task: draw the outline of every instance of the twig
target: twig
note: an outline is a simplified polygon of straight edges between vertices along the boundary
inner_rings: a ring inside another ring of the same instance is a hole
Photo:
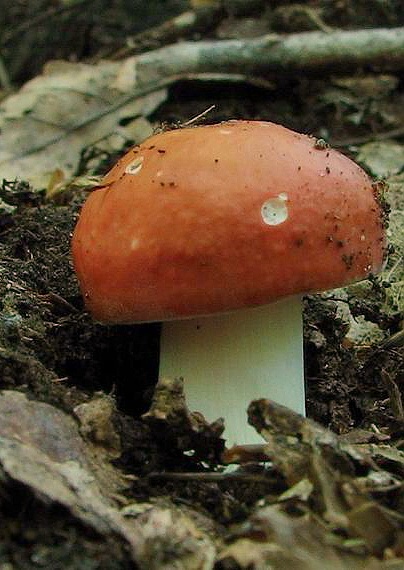
[[[149,481],[180,481],[211,482],[232,481],[254,483],[270,483],[271,479],[267,475],[237,471],[228,473],[204,472],[160,472],[152,472],[147,477]]]
[[[215,105],[211,105],[206,109],[202,112],[195,116],[190,119],[182,124],[183,128],[191,125],[203,118],[211,111],[215,108]]]
[[[390,283],[392,278],[392,277],[396,271],[396,270],[401,268],[404,260],[403,261],[403,256],[400,256],[395,262],[389,271],[385,279],[386,281]]]
[[[247,75],[292,74],[299,72],[314,73],[348,72],[363,67],[369,67],[379,70],[396,70],[404,68],[404,27],[387,29],[340,30],[327,33],[317,31],[285,35],[270,34],[260,38],[237,40],[182,42],[142,54],[133,58],[133,71],[142,84],[164,77],[192,73],[243,73]]]
[[[303,12],[311,23],[318,29],[324,32],[329,33],[334,29],[329,26],[323,21],[318,12],[313,8],[308,6],[302,8]]]
[[[59,305],[60,307],[65,309],[71,313],[79,313],[78,309],[60,295],[54,292],[48,292],[50,293],[39,295],[38,293],[38,297],[45,301],[51,302],[55,305]]]

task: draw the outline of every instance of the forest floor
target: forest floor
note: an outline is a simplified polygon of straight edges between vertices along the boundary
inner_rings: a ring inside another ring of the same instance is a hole
[[[393,31],[404,44],[404,10],[401,2],[316,0],[293,4],[281,0],[269,3],[257,0],[136,2],[17,0],[4,8],[0,21],[0,132],[0,361],[0,570],[77,568],[210,569],[404,569],[404,410],[403,406],[404,236],[404,60],[369,54],[341,66],[338,58],[327,66],[309,61],[303,70],[294,65],[273,69],[250,65],[250,70],[208,64],[208,70],[190,67],[167,78],[155,64],[136,101],[130,100],[129,70],[137,56],[145,67],[155,49],[167,67],[179,65],[166,50],[179,41],[209,42],[210,58],[222,57],[216,41],[245,40],[247,53],[255,40],[271,33],[284,39],[304,33],[307,42],[347,31]],[[90,185],[128,148],[158,128],[182,125],[201,114],[203,124],[238,118],[268,120],[323,139],[358,162],[373,178],[383,181],[390,210],[388,263],[381,274],[358,284],[304,298],[304,342],[307,419],[268,401],[250,407],[250,421],[257,427],[264,425],[262,446],[228,451],[216,431],[201,427],[186,406],[180,382],[172,380],[154,390],[158,377],[159,324],[104,326],[94,323],[84,307],[70,257],[70,238]],[[83,92],[95,84],[104,107]],[[118,79],[125,95],[114,107]]]

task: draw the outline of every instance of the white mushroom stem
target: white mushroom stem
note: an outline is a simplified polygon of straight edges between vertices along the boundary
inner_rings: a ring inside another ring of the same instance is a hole
[[[305,402],[303,364],[301,297],[294,297],[267,306],[211,316],[163,323],[160,352],[160,377],[183,377],[186,397],[189,409],[201,412],[209,422],[224,416],[226,426],[224,434],[228,446],[235,444],[248,444],[262,442],[262,438],[247,423],[246,409],[252,400],[260,398],[269,398],[300,413],[305,414]]]

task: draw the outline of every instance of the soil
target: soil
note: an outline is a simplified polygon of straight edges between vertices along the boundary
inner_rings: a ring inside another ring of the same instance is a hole
[[[177,425],[168,413],[163,422],[156,414],[141,419],[151,406],[158,374],[159,324],[105,327],[94,323],[85,310],[71,262],[70,238],[88,190],[67,189],[53,200],[22,181],[3,181],[0,190],[0,390],[24,392],[30,401],[44,402],[78,419],[77,409],[104,395],[112,398],[111,424],[96,438],[94,417],[89,439],[107,450],[113,467],[135,480],[120,490],[119,504],[168,501],[201,516],[208,533],[224,540],[234,525],[247,521],[259,502],[265,498],[267,504],[292,487],[294,480],[287,468],[265,469],[267,457],[247,459],[247,477],[214,479],[223,469],[223,443],[214,427],[200,431],[180,406]],[[308,417],[354,444],[386,443],[395,451],[402,451],[404,420],[401,399],[404,379],[402,329],[403,319],[403,297],[388,277],[403,253],[395,247],[384,273],[358,286],[304,298],[304,346]],[[355,76],[270,78],[270,87],[240,82],[184,80],[171,86],[167,100],[149,119],[153,125],[179,125],[214,105],[203,121],[211,123],[230,118],[267,119],[330,141],[355,159],[359,143],[403,124],[404,94],[401,76],[362,69]],[[126,50],[126,38],[168,20],[187,6],[186,2],[145,3],[81,1],[80,18],[74,9],[63,10],[63,3],[40,0],[27,4],[18,0],[3,9],[4,60],[14,87],[38,73],[42,64],[54,56],[80,60],[94,60]],[[70,508],[49,499],[22,478],[13,477],[0,469],[0,569],[25,568],[136,568],[126,540],[87,523]],[[323,28],[389,27],[404,25],[402,2],[341,2],[325,0],[300,4],[249,2],[223,3],[215,23],[191,33],[191,39],[251,36],[270,31],[286,33]],[[381,548],[365,545],[349,568],[359,568],[368,555],[381,563],[390,558],[403,563],[403,500],[401,491],[379,501],[397,515],[396,537]],[[56,38],[56,53],[44,40],[49,27],[28,22],[41,11],[48,10],[52,29],[61,21],[60,34],[78,20],[72,37]],[[244,565],[235,553],[216,560],[214,568],[264,568],[273,566]],[[394,460],[376,461],[402,484],[403,468]],[[361,339],[349,335],[353,320],[368,325],[371,335]],[[391,194],[395,211],[402,207],[402,187]],[[296,503],[285,508],[285,514],[302,513],[303,507]],[[155,568],[197,568],[189,563],[178,566],[165,562]],[[313,499],[304,508],[314,513],[324,512]],[[13,49],[19,27],[23,31],[18,55]],[[184,437],[195,451],[193,457],[184,453]],[[116,157],[110,155],[99,168],[104,172]],[[151,40],[144,41],[134,49],[149,49]],[[365,477],[370,471],[363,466],[354,468]],[[134,4],[136,13],[142,13],[142,25],[133,16]],[[156,37],[152,46],[165,44],[164,38]],[[83,158],[79,174],[86,173],[86,162]],[[91,157],[91,149],[83,149],[83,157]],[[33,58],[32,45],[38,41],[38,50]],[[395,140],[403,143],[403,132]]]

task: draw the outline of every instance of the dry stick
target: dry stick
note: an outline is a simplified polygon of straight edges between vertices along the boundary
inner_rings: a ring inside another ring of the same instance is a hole
[[[182,124],[182,127],[187,127],[192,125],[204,118],[208,113],[215,109],[215,105],[212,105],[200,113]]]
[[[254,483],[273,483],[269,476],[264,473],[260,474],[258,473],[236,472],[225,473],[215,472],[152,472],[146,476],[149,481],[178,481],[209,482],[213,482],[232,481]]]
[[[254,75],[310,73],[346,72],[367,66],[377,70],[396,70],[404,68],[404,27],[400,28],[339,31],[329,33],[319,32],[307,32],[282,36],[274,34],[252,39],[215,41],[183,42],[148,52],[133,58],[133,71],[140,85],[166,77],[190,73],[222,72]]]

